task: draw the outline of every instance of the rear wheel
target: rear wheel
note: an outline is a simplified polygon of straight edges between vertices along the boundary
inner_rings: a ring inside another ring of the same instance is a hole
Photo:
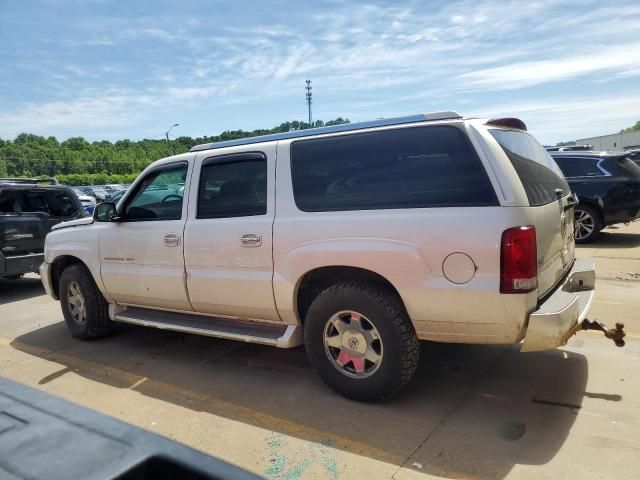
[[[404,386],[412,377],[419,362],[419,343],[413,325],[396,296],[386,289],[373,284],[357,282],[343,282],[326,289],[311,304],[305,319],[305,344],[312,366],[331,388],[349,398],[362,401],[374,401],[388,398]]]
[[[73,337],[86,340],[104,336],[112,330],[113,323],[108,316],[108,304],[97,287],[89,271],[83,265],[75,264],[66,268],[61,275],[59,285],[59,297],[65,321]]]
[[[599,212],[594,208],[588,205],[579,205],[575,207],[575,237],[576,243],[587,243],[593,241],[598,238],[603,227],[602,221]]]

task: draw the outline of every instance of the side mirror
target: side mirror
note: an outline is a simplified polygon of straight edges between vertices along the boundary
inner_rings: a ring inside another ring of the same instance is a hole
[[[111,222],[117,219],[117,215],[116,206],[113,202],[103,202],[96,205],[93,216],[95,222]]]

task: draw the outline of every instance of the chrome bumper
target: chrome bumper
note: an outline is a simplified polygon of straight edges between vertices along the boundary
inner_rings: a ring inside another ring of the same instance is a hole
[[[564,281],[556,290],[539,308],[530,315],[527,330],[521,350],[523,352],[546,350],[555,348],[566,344],[568,340],[576,331],[577,324],[587,316],[595,291],[595,269],[592,259],[576,259],[572,268]]]

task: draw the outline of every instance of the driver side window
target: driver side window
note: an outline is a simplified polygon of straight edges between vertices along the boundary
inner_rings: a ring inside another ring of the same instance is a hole
[[[187,164],[169,166],[152,171],[140,182],[131,198],[124,207],[124,221],[155,220],[180,220],[182,213],[182,206],[187,168]]]

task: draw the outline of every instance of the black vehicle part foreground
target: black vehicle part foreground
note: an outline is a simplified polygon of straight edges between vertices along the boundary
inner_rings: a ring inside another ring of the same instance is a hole
[[[0,377],[0,478],[23,479],[107,479],[130,480],[163,479],[203,480],[208,479],[258,479],[254,475],[230,464],[159,436],[90,410]],[[224,441],[222,432],[212,432],[212,441]]]

